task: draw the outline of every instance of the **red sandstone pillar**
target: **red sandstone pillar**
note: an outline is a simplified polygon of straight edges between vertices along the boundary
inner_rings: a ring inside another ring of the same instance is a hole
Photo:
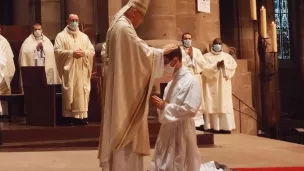
[[[174,0],[151,0],[147,14],[145,18],[144,24],[137,30],[139,37],[145,40],[175,40],[177,39],[176,28],[176,1]]]
[[[65,12],[67,16],[65,17],[67,18],[69,14],[73,13],[78,15],[80,19],[80,23],[81,22],[84,24],[93,24],[93,5],[93,1],[91,0],[66,0],[66,4],[65,8],[66,12]]]

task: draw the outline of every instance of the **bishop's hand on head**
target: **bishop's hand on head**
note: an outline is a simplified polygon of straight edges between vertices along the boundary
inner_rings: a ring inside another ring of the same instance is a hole
[[[167,44],[162,47],[162,48],[164,52],[165,55],[169,54],[169,53],[178,48],[178,46],[174,44]]]

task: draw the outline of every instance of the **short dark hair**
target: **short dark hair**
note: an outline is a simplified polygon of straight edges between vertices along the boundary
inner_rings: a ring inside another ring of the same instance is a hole
[[[221,44],[221,46],[223,42],[222,41],[220,38],[216,38],[215,40],[214,38],[213,45],[216,44]]]
[[[165,55],[165,57],[167,57],[170,61],[174,59],[176,57],[178,57],[178,59],[181,63],[182,59],[182,53],[180,47],[178,47],[178,48],[169,53],[170,54]]]
[[[42,26],[40,23],[36,23],[32,25],[32,29],[35,29],[36,25],[37,26],[43,27]]]
[[[192,36],[190,33],[186,32],[187,33],[183,33],[181,38],[184,39],[185,34],[186,35],[188,35]]]

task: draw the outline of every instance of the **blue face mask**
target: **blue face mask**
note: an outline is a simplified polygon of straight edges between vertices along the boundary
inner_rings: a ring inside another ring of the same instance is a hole
[[[188,40],[183,40],[183,45],[188,48],[191,46],[191,40],[187,39]]]
[[[72,30],[76,30],[78,28],[79,24],[78,22],[71,22],[69,25],[69,26]]]
[[[213,50],[216,52],[221,52],[222,50],[222,45],[218,44],[214,44],[213,46]]]

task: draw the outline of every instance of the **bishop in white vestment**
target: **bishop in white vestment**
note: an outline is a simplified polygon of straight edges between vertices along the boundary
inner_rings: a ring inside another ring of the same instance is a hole
[[[202,70],[198,64],[197,65],[197,60],[203,57],[203,56],[200,50],[196,48],[191,45],[192,39],[192,37],[190,33],[184,33],[182,36],[182,44],[181,48],[182,52],[182,60],[183,66],[187,67],[192,73],[198,81],[202,88],[203,83],[202,76]],[[195,117],[193,118],[195,122],[195,126],[198,127],[204,125],[204,120],[203,116],[204,110],[203,91],[201,91],[201,94],[202,100],[200,108],[197,113]]]
[[[234,109],[233,111],[232,94],[231,79],[234,75],[237,67],[237,64],[233,57],[227,53],[222,52],[222,41],[219,39],[214,39],[212,47],[211,52],[204,54],[203,58],[198,61],[198,65],[199,64],[203,70],[202,72],[205,80],[203,86],[205,107],[205,111],[204,115],[205,119],[205,123],[204,126],[205,130],[211,129],[217,131],[229,132],[235,128]]]
[[[151,92],[155,77],[162,76],[162,71],[164,63],[163,58],[163,54],[169,52],[174,46],[168,45],[161,49],[150,47],[142,40],[137,35],[135,30],[143,21],[149,4],[149,0],[130,0],[127,5],[122,8],[115,16],[108,30],[106,42],[106,49],[107,67],[104,79],[105,83],[104,94],[103,115],[98,158],[100,159],[100,165],[104,171],[144,171],[143,156],[150,155],[150,150],[148,126],[148,120],[149,101]]]

